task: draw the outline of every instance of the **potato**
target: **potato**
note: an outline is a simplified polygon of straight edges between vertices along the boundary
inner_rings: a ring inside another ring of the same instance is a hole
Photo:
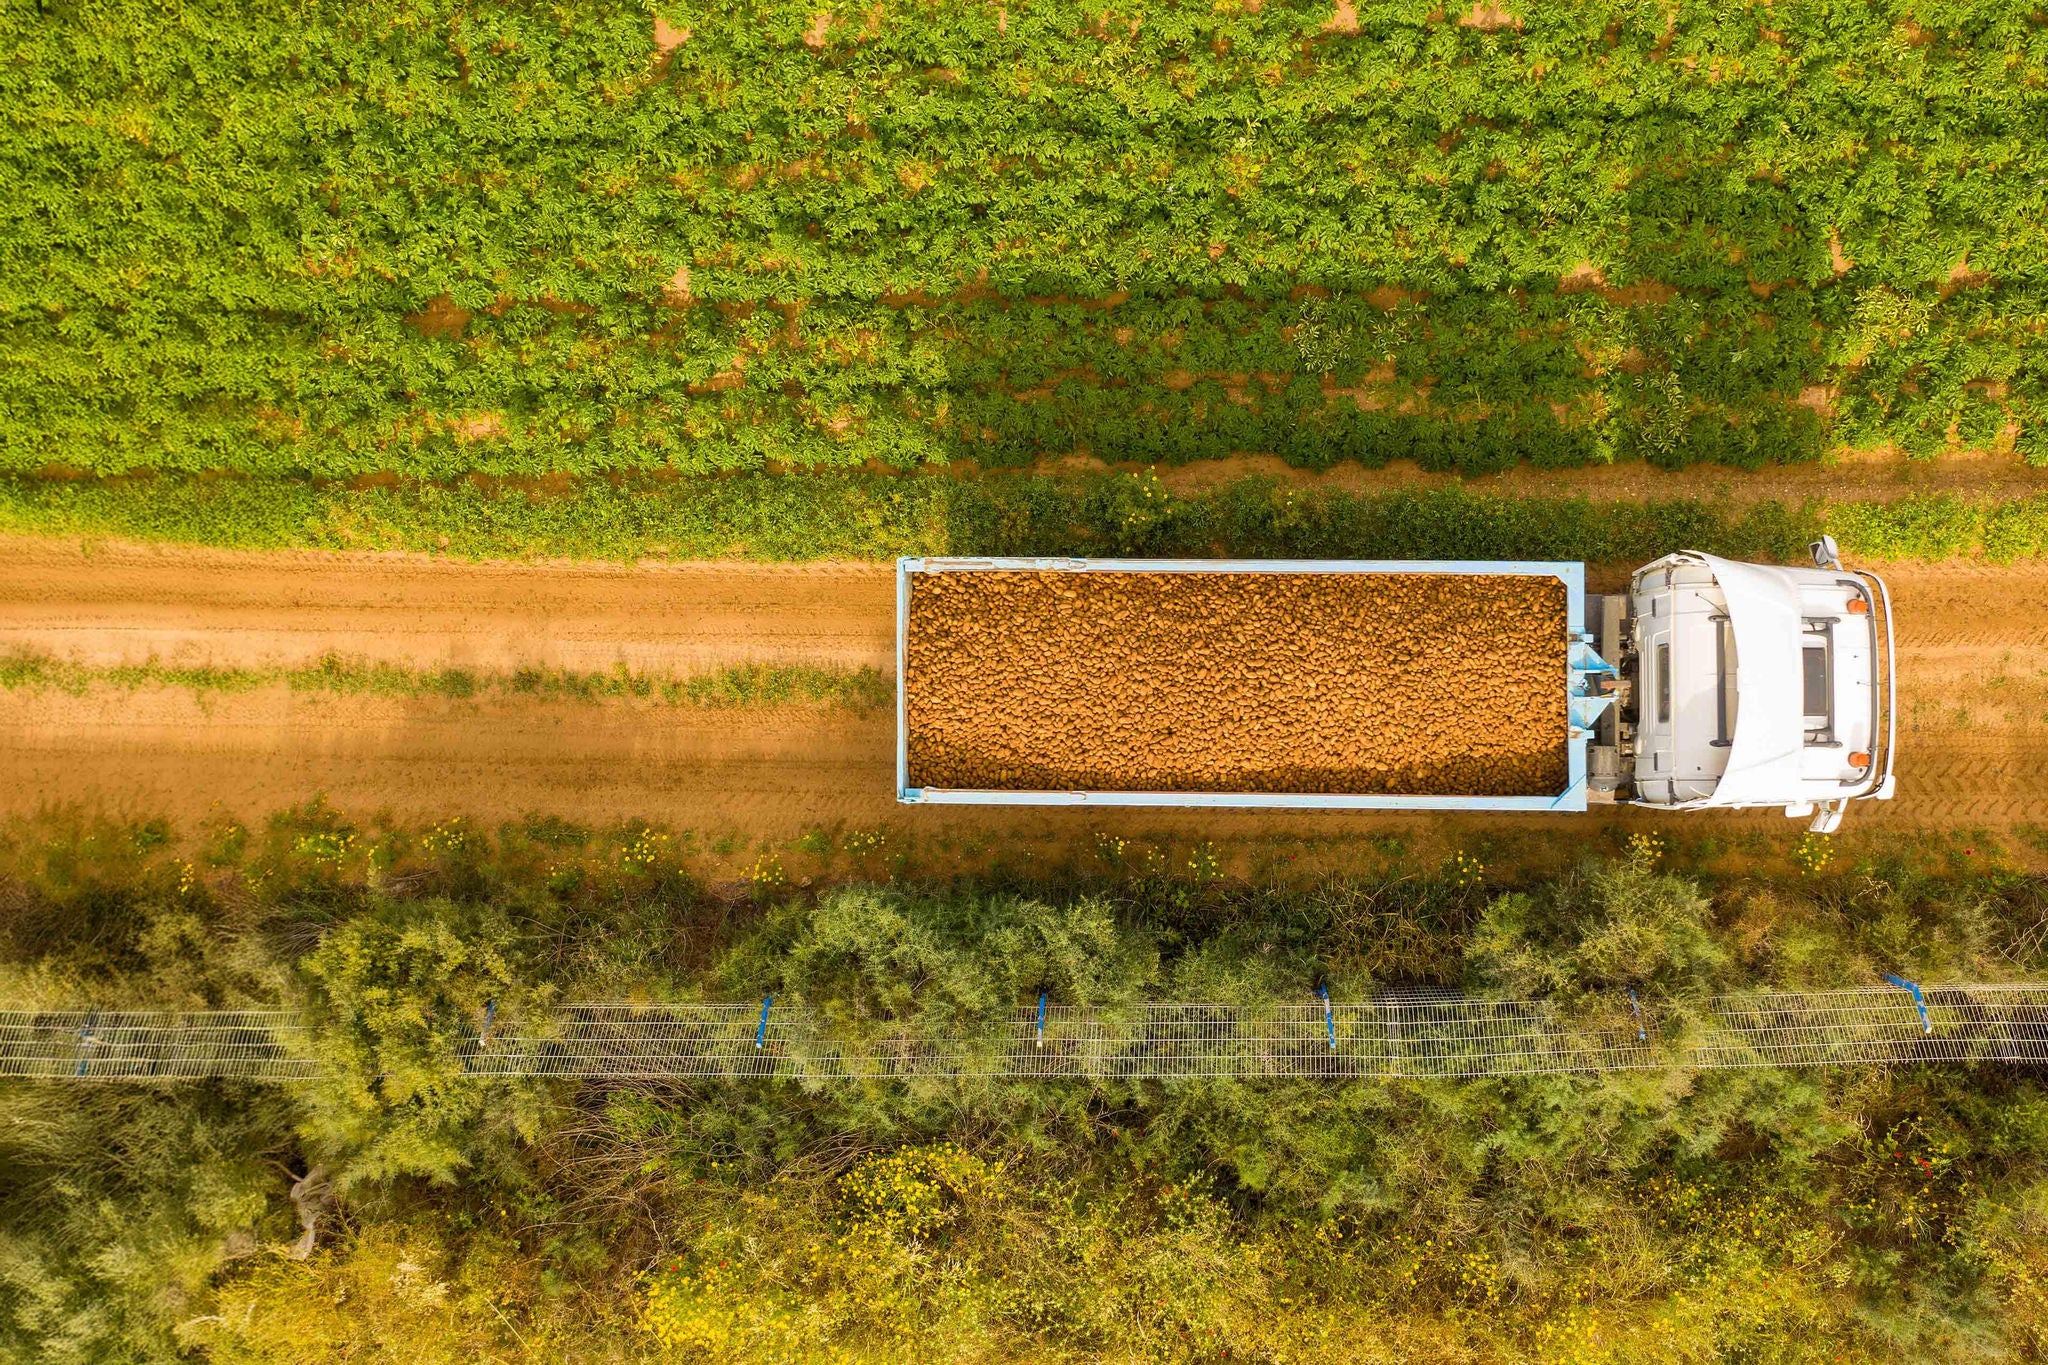
[[[1566,590],[1556,579],[1517,575],[970,572],[914,576],[905,653],[911,785],[963,788],[1554,795],[1566,784]]]

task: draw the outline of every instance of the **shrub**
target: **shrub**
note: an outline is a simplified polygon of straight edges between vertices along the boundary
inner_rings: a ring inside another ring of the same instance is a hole
[[[532,1085],[494,1084],[470,1074],[470,1062],[502,1009],[508,1027],[522,1005],[547,997],[544,988],[522,987],[506,954],[507,926],[443,902],[383,904],[336,927],[299,966],[311,1030],[311,1052],[328,1079],[311,1094],[302,1131],[316,1150],[342,1162],[342,1184],[415,1175],[445,1184],[495,1141],[534,1135],[540,1094]]]
[[[1468,958],[1480,981],[1515,998],[1537,998],[1634,987],[1676,997],[1711,989],[1729,964],[1728,954],[1711,933],[1711,904],[1694,883],[1636,860],[1582,868],[1535,892],[1514,892],[1500,897],[1486,908],[1473,932]]]

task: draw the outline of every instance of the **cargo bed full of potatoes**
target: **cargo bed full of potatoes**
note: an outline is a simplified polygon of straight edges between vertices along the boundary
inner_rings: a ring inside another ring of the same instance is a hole
[[[902,699],[910,787],[1002,791],[1364,793],[1427,796],[1549,796],[1568,783],[1567,589],[1557,578],[1528,574],[1393,572],[1068,572],[1049,570],[918,573],[910,577]]]

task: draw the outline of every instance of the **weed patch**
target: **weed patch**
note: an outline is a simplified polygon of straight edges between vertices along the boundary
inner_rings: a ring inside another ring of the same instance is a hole
[[[0,653],[0,690],[51,689],[79,696],[91,688],[132,689],[149,687],[187,689],[195,693],[240,692],[281,685],[295,691],[357,696],[470,698],[500,694],[561,701],[640,699],[675,705],[723,707],[829,705],[871,710],[889,705],[894,696],[890,680],[877,670],[808,665],[741,664],[712,672],[673,677],[634,673],[621,665],[602,673],[526,667],[504,674],[450,668],[421,670],[382,662],[329,656],[307,667],[247,668],[192,667],[154,663],[98,667],[79,664],[32,652]]]

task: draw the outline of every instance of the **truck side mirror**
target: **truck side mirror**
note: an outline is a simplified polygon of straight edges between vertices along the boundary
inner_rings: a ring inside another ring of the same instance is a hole
[[[1837,543],[1832,536],[1824,534],[1820,539],[1810,543],[1809,550],[1816,568],[1838,570],[1842,567]]]

